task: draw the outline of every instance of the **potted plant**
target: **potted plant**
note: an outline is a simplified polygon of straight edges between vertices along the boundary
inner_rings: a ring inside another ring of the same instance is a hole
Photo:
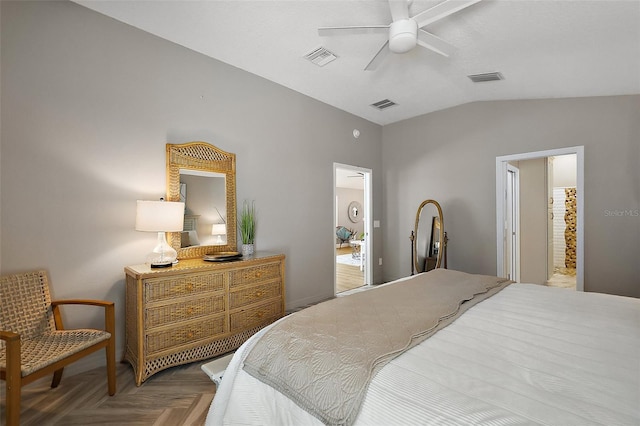
[[[254,250],[255,232],[256,227],[255,220],[255,202],[253,201],[250,203],[245,200],[243,203],[243,207],[240,214],[238,226],[241,234],[242,246],[242,255],[248,255],[253,254]]]

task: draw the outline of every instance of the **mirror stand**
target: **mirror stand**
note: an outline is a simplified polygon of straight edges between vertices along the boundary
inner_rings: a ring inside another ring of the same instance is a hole
[[[417,210],[414,230],[410,233],[411,249],[411,276],[415,272],[419,273],[442,267],[447,268],[447,249],[448,237],[444,229],[444,223],[442,209],[437,201],[429,199],[422,202]]]

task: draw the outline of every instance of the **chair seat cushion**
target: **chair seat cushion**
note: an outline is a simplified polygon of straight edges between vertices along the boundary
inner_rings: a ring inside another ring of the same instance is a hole
[[[25,339],[21,341],[21,376],[24,377],[32,373],[100,342],[110,339],[110,333],[105,331],[90,329],[76,329],[72,330],[60,330],[46,333],[34,339]],[[0,368],[6,368],[6,355],[4,350],[0,354]]]

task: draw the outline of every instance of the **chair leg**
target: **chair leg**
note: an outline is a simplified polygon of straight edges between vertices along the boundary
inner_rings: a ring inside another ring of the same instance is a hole
[[[6,407],[6,426],[18,426],[20,421],[21,393],[22,380],[21,371],[21,343],[19,337],[12,341],[7,341],[6,350],[6,395],[5,399]]]
[[[55,371],[53,377],[51,385],[51,388],[55,388],[60,384],[62,377],[64,368],[60,368],[60,369]]]
[[[106,353],[107,372],[108,388],[108,395],[113,396],[116,392],[116,375],[115,352],[115,336],[111,335],[113,336],[109,340],[109,344],[105,347]]]
[[[6,403],[6,426],[18,426],[20,422],[21,393],[21,388],[19,380],[18,382],[11,385],[7,382]]]

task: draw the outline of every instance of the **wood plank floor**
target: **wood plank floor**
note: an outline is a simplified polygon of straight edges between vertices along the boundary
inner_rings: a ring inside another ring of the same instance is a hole
[[[64,377],[58,388],[50,389],[50,378],[43,379],[26,386],[22,390],[21,426],[98,425],[164,425],[168,426],[185,425],[203,425],[211,402],[215,393],[215,385],[199,367],[211,359],[182,366],[174,367],[154,375],[139,387],[135,387],[133,371],[129,364],[117,363],[117,393],[109,398],[107,393],[106,368],[102,367],[72,376]],[[0,383],[0,403],[1,425],[5,420],[5,381]]]
[[[353,289],[364,285],[364,273],[358,266],[354,266],[336,263],[336,289],[338,293]],[[351,247],[336,248],[336,255],[348,254],[352,253]]]

